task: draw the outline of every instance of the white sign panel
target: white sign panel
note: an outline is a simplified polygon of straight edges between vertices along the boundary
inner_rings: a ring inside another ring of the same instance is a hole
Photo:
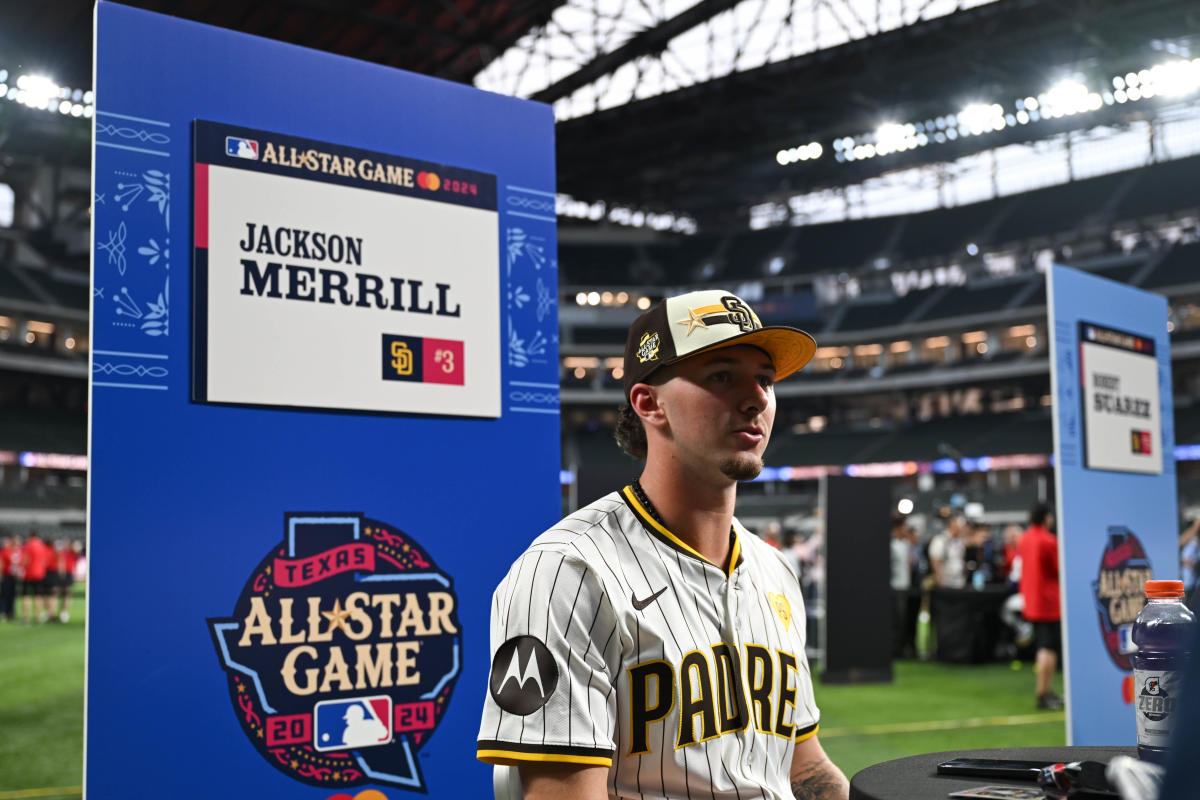
[[[196,240],[194,400],[213,403],[357,411],[492,417],[500,416],[500,347],[499,248],[494,175],[200,121],[196,133]]]
[[[1085,466],[1094,469],[1160,474],[1163,468],[1158,367],[1153,339],[1087,322],[1079,324],[1080,360],[1084,428]]]

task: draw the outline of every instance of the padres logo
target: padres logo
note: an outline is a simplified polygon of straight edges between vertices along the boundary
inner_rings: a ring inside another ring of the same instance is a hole
[[[271,765],[302,783],[329,788],[381,784],[423,792],[427,791],[416,757],[444,716],[460,670],[462,638],[453,583],[415,541],[394,526],[353,513],[293,513],[284,514],[284,537],[252,571],[230,618],[209,618],[210,632],[226,677],[235,715],[251,743]]]
[[[649,361],[657,359],[660,345],[660,337],[658,332],[651,333],[647,332],[640,338],[637,353],[640,363],[645,363]]]
[[[761,326],[757,318],[745,303],[735,296],[725,296],[721,298],[722,305],[729,311],[729,321],[737,326],[744,332],[749,332],[755,330]]]

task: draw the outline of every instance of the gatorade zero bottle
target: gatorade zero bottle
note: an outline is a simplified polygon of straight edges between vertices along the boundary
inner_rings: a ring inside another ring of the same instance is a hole
[[[1138,741],[1138,754],[1141,759],[1161,763],[1165,762],[1170,735],[1174,725],[1179,690],[1190,651],[1195,616],[1183,603],[1183,582],[1176,580],[1152,580],[1145,583],[1146,602],[1135,622],[1131,637],[1139,649],[1132,657],[1134,672],[1134,699]]]

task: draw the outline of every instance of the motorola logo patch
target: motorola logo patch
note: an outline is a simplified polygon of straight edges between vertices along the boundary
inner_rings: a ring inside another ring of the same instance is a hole
[[[559,675],[556,663],[548,648],[538,639],[532,636],[524,635],[508,640],[498,648],[493,659],[489,684],[491,696],[501,708],[507,712],[523,716],[542,708],[548,701],[556,686]]]

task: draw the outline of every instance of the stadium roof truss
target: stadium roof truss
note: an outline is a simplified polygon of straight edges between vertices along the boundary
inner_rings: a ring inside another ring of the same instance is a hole
[[[480,72],[474,80],[478,87],[555,104],[557,118],[569,119],[833,47],[989,3],[996,0],[698,0],[570,0],[555,10],[548,22],[532,30]]]
[[[1056,118],[995,133],[849,163],[835,159],[831,144],[837,138],[875,131],[888,122],[923,121],[977,105],[1009,108],[1014,99],[1040,94],[1068,77],[1099,91],[1116,75],[1199,53],[1200,16],[1183,0],[1002,0],[956,3],[914,0],[711,0],[678,9],[665,4],[655,7],[660,26],[643,30],[604,40],[609,53],[596,55],[598,38],[589,34],[569,50],[538,30],[519,39],[534,54],[507,52],[477,76],[484,85],[492,72],[518,82],[508,88],[557,104],[559,191],[578,199],[693,215],[704,229],[744,227],[751,205],[821,189],[857,184],[899,168],[953,161],[988,149],[1044,139],[1100,125],[1121,127],[1156,113],[1131,106],[1105,107],[1085,117]],[[782,166],[776,154],[808,142],[824,142],[824,157]],[[637,0],[577,0],[603,12]]]

